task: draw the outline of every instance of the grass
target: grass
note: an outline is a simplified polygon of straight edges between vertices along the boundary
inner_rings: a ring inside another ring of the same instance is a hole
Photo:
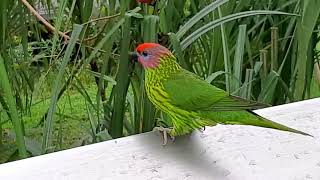
[[[320,85],[313,77],[311,85],[310,98],[315,98],[320,97]]]
[[[57,117],[56,121],[57,125],[54,130],[54,142],[60,145],[60,147],[56,149],[66,149],[78,146],[84,143],[88,137],[90,130],[90,123],[86,107],[86,101],[80,93],[76,90],[71,88],[65,92],[65,96],[60,99],[57,105],[56,117]],[[39,89],[39,93],[33,100],[30,107],[29,112],[25,113],[22,117],[26,131],[26,136],[39,142],[41,142],[43,128],[41,124],[41,119],[47,110],[50,105],[51,101],[50,99],[51,95],[48,90],[47,84],[42,88],[44,89]],[[81,79],[88,82],[85,87],[90,97],[90,98],[94,99],[97,92],[97,88],[94,83],[94,79],[88,75],[91,74],[84,74]],[[11,123],[5,123],[2,128],[6,131],[7,130],[12,130],[13,127]]]

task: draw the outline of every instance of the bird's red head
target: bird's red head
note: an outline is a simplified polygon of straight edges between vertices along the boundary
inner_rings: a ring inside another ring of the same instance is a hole
[[[144,43],[139,45],[138,45],[136,49],[136,51],[140,54],[144,51],[149,49],[153,49],[159,47],[157,46],[161,46],[160,44],[154,43]]]
[[[151,2],[152,4],[154,0],[137,0],[137,2],[150,4]]]
[[[144,44],[140,44],[136,49],[137,54],[138,52],[138,62],[146,69],[152,69],[158,67],[158,66],[163,58],[163,57],[172,55],[172,54],[168,49],[164,47],[159,44],[155,43],[142,43]]]

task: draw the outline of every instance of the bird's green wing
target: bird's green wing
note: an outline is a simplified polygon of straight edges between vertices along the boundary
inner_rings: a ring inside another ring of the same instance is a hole
[[[252,109],[256,109],[268,106],[267,105],[260,103],[243,99],[239,97],[232,96],[223,90],[216,87],[199,78],[199,77],[192,73],[186,70],[181,70],[173,74],[163,82],[164,88],[166,92],[169,96],[172,104],[183,109],[188,110],[199,111],[197,110],[206,111],[235,111]]]

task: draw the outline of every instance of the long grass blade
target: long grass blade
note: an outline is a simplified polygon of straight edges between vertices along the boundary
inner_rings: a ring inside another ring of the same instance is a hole
[[[195,31],[192,33],[181,42],[183,50],[187,48],[189,46],[200,37],[204,34],[213,29],[221,25],[222,24],[238,19],[251,16],[261,15],[265,14],[272,15],[287,15],[296,16],[296,14],[287,13],[283,12],[276,11],[256,10],[254,11],[247,11],[233,14],[225,16],[221,18],[215,20],[199,28]]]
[[[126,97],[129,85],[129,73],[130,75],[129,68],[129,60],[128,55],[130,40],[130,38],[131,16],[127,15],[125,15],[125,21],[122,27],[123,34],[121,42],[120,61],[118,73],[116,79],[117,84],[115,86],[113,98],[114,105],[113,106],[113,110],[111,122],[109,132],[110,130],[110,135],[114,138],[122,137],[123,135],[123,126],[125,110]]]
[[[42,153],[45,153],[50,149],[52,145],[53,125],[54,119],[54,115],[56,111],[56,108],[59,94],[62,87],[62,83],[64,80],[63,76],[64,76],[68,63],[70,60],[71,55],[77,41],[80,35],[81,31],[83,27],[82,25],[74,25],[74,28],[68,45],[64,56],[62,60],[62,63],[59,69],[59,71],[56,79],[55,80],[53,88],[52,93],[51,103],[49,109],[48,114],[45,121],[44,126],[43,134],[44,134],[42,141]]]
[[[209,13],[213,11],[220,6],[229,1],[230,0],[219,0],[212,2],[212,3],[204,8],[195,15],[182,26],[176,34],[178,38],[179,39],[183,37],[185,33],[197,23],[204,17],[209,14]]]
[[[296,65],[297,69],[297,79],[295,83],[295,91],[294,96],[296,100],[300,100],[305,98],[307,86],[307,77],[309,73],[313,74],[311,69],[311,73],[306,70],[309,68],[308,65],[313,59],[313,57],[308,56],[308,48],[314,48],[309,46],[313,31],[320,14],[320,1],[316,0],[305,0],[301,5],[302,13],[302,17],[298,19],[297,30],[298,50],[297,55],[298,55],[297,59],[299,60]]]
[[[242,76],[242,68],[244,52],[245,47],[246,29],[246,25],[240,25],[239,28],[239,32],[234,57],[233,74],[235,78],[232,79],[232,81],[230,91],[232,94],[237,93],[234,95],[240,95],[240,93],[238,90],[240,89]]]
[[[271,69],[275,71],[279,70],[278,69],[278,27],[271,27]]]
[[[4,62],[4,60],[0,54],[0,75],[1,79],[0,84],[0,88],[3,92],[3,95],[0,95],[5,98],[11,120],[13,124],[16,136],[16,141],[19,153],[20,158],[25,158],[28,156],[25,143],[24,136],[23,124],[19,115],[14,97],[14,94],[10,84],[8,76]]]
[[[232,68],[230,58],[231,56],[229,50],[228,44],[228,40],[224,24],[221,24],[221,33],[222,41],[223,55],[224,65],[225,77],[226,91],[230,93],[231,92],[233,92],[230,89],[232,81],[231,76],[232,73],[231,66]],[[219,18],[222,18],[222,13],[220,8],[218,8]]]

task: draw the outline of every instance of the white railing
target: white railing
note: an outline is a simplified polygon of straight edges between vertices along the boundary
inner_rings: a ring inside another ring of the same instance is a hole
[[[175,142],[163,147],[159,135],[155,132],[132,136],[72,149],[0,165],[0,180],[49,180],[54,179],[59,180],[68,179],[73,180],[128,179],[153,179],[167,179],[178,180],[182,179],[245,180],[285,180],[320,179],[320,98],[258,110],[257,113],[273,120],[314,135],[314,138],[280,131],[262,128],[245,126],[219,126],[208,128],[202,133],[198,132],[188,136],[176,138]]]

